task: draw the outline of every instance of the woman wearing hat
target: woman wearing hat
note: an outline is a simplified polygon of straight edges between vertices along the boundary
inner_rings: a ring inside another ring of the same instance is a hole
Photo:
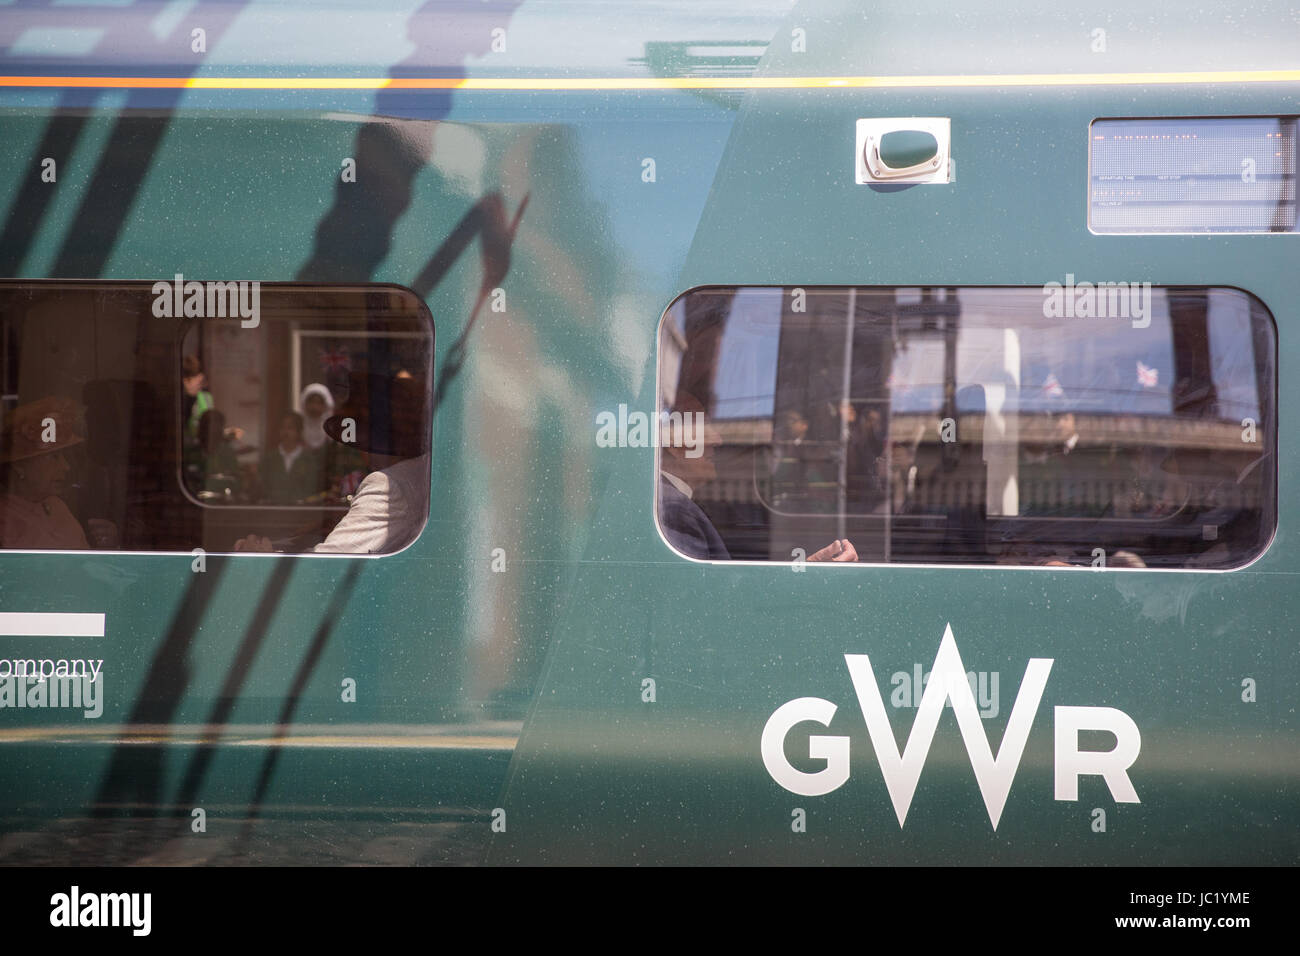
[[[354,373],[350,378],[349,395],[336,414],[324,421],[324,431],[334,441],[360,451],[371,471],[362,481],[350,503],[348,512],[323,542],[311,550],[320,553],[391,553],[411,543],[422,529],[427,513],[430,464],[428,426],[431,393],[424,381],[405,371],[392,376]],[[270,539],[254,534],[235,542],[235,551],[272,551]]]
[[[9,414],[0,435],[0,545],[7,549],[28,550],[87,550],[89,545],[83,529],[59,494],[61,482],[70,469],[63,451],[84,441],[77,429],[78,408],[70,399],[48,397],[16,407]]]

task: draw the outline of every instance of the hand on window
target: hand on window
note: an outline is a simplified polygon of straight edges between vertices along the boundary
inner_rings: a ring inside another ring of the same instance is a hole
[[[858,561],[858,554],[852,544],[847,538],[835,541],[806,558],[810,562],[854,562]]]

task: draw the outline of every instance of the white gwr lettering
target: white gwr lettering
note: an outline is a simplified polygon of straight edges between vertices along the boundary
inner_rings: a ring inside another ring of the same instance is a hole
[[[818,698],[807,697],[790,701],[778,708],[770,717],[764,729],[761,740],[762,757],[765,765],[776,782],[789,791],[804,796],[821,796],[838,789],[849,777],[849,737],[813,736],[809,738],[809,757],[828,761],[826,767],[813,773],[796,770],[784,757],[784,740],[789,730],[802,721],[815,721],[828,727],[838,707],[831,702]]]
[[[868,655],[845,654],[845,661],[896,816],[903,826],[946,701],[950,702],[993,828],[998,826],[1053,664],[1053,659],[1030,659],[996,757],[980,720],[978,705],[949,624],[946,630],[907,741],[900,754]],[[1055,707],[1055,799],[1077,801],[1079,776],[1101,775],[1116,802],[1140,803],[1127,772],[1140,753],[1141,735],[1133,719],[1111,707]],[[827,761],[824,768],[813,773],[796,769],[785,758],[784,743],[789,731],[799,722],[814,721],[828,727],[837,709],[835,704],[820,698],[804,697],[783,704],[769,718],[762,733],[761,752],[764,765],[776,783],[789,791],[804,796],[821,796],[840,788],[850,775],[850,737],[817,735],[809,738],[809,757]],[[1116,745],[1111,751],[1079,751],[1079,730],[1104,730],[1116,736]]]
[[[1073,707],[1057,706],[1055,710],[1055,800],[1074,801],[1078,799],[1078,777],[1085,775],[1102,775],[1116,803],[1140,803],[1126,770],[1135,762],[1140,750],[1140,732],[1134,721],[1120,710],[1107,707]],[[1077,734],[1081,730],[1110,731],[1116,738],[1116,747],[1109,751],[1079,751]]]

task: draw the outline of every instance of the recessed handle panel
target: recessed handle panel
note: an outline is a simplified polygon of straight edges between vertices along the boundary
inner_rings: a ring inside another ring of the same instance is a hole
[[[856,182],[860,184],[879,183],[946,183],[950,181],[950,122],[948,118],[876,118],[857,120]]]

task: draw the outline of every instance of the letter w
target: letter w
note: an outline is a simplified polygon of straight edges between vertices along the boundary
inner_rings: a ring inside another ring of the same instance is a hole
[[[950,699],[992,826],[996,831],[1054,660],[1033,658],[1029,661],[996,759],[992,754],[950,625],[947,626],[909,738],[901,755],[867,655],[845,655],[845,659],[898,821],[902,828],[946,701]]]

